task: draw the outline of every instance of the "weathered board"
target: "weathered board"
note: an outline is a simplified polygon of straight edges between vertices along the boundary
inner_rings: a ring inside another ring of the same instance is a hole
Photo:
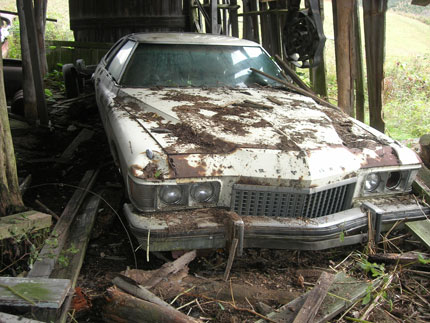
[[[60,308],[71,287],[71,282],[67,279],[26,278],[17,277],[0,277],[0,305],[13,306],[35,306],[45,308]]]
[[[0,322],[17,323],[43,323],[43,322],[30,319],[13,315],[5,313],[0,312]]]
[[[426,220],[410,222],[407,222],[406,225],[427,247],[428,248],[430,248],[430,220],[426,219]]]
[[[26,212],[20,213],[4,217],[0,217],[0,239],[8,238],[19,235],[24,233],[42,229],[50,227],[51,223],[51,215],[35,211],[28,211]]]

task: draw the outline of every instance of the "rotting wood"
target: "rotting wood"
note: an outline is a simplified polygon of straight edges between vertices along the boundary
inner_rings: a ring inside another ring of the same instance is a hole
[[[378,287],[382,281],[376,280],[370,283],[360,281],[348,276],[343,271],[336,274],[335,279],[328,292],[326,297],[321,305],[319,310],[316,315],[314,322],[327,322],[360,299],[367,293],[369,286]],[[277,312],[273,312],[267,315],[271,319],[275,321],[281,321],[287,323],[293,321],[296,315],[306,300],[308,293],[302,295],[280,308]],[[256,323],[263,323],[265,320],[260,320]]]
[[[32,175],[30,174],[20,183],[19,188],[22,196],[23,196],[31,184],[32,179]]]
[[[33,231],[51,227],[51,215],[35,211],[28,211],[4,217],[0,217],[0,240],[4,239],[9,238]]]
[[[362,48],[361,25],[359,17],[359,8],[358,1],[354,2],[353,22],[354,26],[355,56],[355,75],[354,79],[355,87],[355,105],[356,119],[364,123],[365,117],[365,112],[364,107],[365,101],[364,84],[364,80],[363,63],[362,54],[363,56]]]
[[[405,253],[387,253],[383,254],[379,253],[373,255],[369,255],[368,260],[368,261],[373,262],[381,262],[395,264],[397,263],[402,264],[410,264],[415,262],[419,262],[420,257],[421,255],[424,259],[428,259],[430,255],[426,254],[419,253],[413,252],[409,252]]]
[[[90,140],[93,136],[94,135],[94,131],[84,128],[79,133],[71,143],[62,154],[58,160],[61,162],[65,162],[71,160],[76,150],[79,146],[81,144],[86,141]]]
[[[196,250],[188,252],[172,262],[164,264],[161,268],[154,272],[152,276],[144,283],[142,284],[144,287],[149,289],[157,285],[161,280],[167,276],[178,272],[195,259],[196,255]]]
[[[426,134],[422,136],[421,136],[419,140],[420,148],[420,156],[423,162],[427,168],[430,167],[430,134]]]
[[[295,83],[301,88],[306,91],[315,95],[317,94],[296,74],[296,73],[293,69],[289,67],[287,63],[278,55],[275,55],[275,57],[276,61],[280,64],[282,68],[287,74],[287,75],[291,77],[294,83]]]
[[[118,276],[113,279],[112,283],[118,287],[131,295],[150,302],[155,304],[175,310],[171,305],[167,303],[151,292],[130,278],[125,276]]]
[[[70,280],[66,279],[33,278],[14,277],[0,277],[0,305],[11,306],[34,306],[42,308],[60,308],[71,286]]]
[[[239,240],[236,238],[234,238],[231,244],[230,250],[229,251],[229,255],[226,268],[224,274],[224,278],[223,276],[224,281],[227,281],[229,277],[230,273],[233,263],[235,257],[238,244]]]
[[[179,323],[202,322],[192,318],[178,311],[149,302],[130,295],[121,291],[116,288],[112,287],[108,289],[108,302],[103,311],[102,316],[105,322],[134,322],[138,323],[145,322],[174,322]]]
[[[293,323],[302,323],[313,322],[317,312],[322,304],[322,303],[325,298],[330,287],[334,283],[335,275],[323,271],[315,286],[308,294],[306,300],[294,319]]]
[[[86,172],[78,187],[66,206],[59,220],[55,226],[51,235],[48,241],[51,243],[46,243],[39,254],[39,259],[35,262],[31,271],[29,272],[28,277],[49,277],[54,267],[56,260],[60,253],[64,245],[69,234],[69,228],[83,201],[87,193],[91,188],[97,178],[98,172],[92,170]]]
[[[75,253],[67,253],[64,255],[68,261],[68,265],[61,264],[57,263],[53,271],[50,276],[52,278],[57,278],[70,279],[72,289],[74,289],[81,269],[83,264],[86,252],[99,207],[100,203],[100,194],[98,194],[90,197],[84,207],[82,212],[79,213],[74,220],[71,226],[69,238],[64,247],[64,249],[69,250],[72,248],[78,251]],[[73,294],[66,297],[66,299],[60,313],[55,313],[55,317],[59,317],[59,322],[66,322],[68,310],[72,300]],[[46,317],[43,314],[42,317]]]
[[[409,228],[409,230],[413,233],[423,242],[426,247],[430,249],[430,222],[429,218],[424,220],[411,222],[407,222],[405,225]]]
[[[17,323],[43,323],[43,322],[18,316],[0,312],[0,322]]]
[[[298,93],[311,98],[321,105],[338,110],[339,110],[339,108],[322,99],[317,96],[287,82],[263,72],[253,68],[250,68],[252,71],[262,75],[279,83],[283,85],[290,90]]]

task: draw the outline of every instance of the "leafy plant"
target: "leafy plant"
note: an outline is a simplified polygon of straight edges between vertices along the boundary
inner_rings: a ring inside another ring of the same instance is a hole
[[[370,261],[364,260],[360,263],[360,267],[367,273],[369,273],[370,272],[374,278],[379,277],[383,277],[381,276],[385,275],[385,268],[383,264],[372,263],[368,262]]]

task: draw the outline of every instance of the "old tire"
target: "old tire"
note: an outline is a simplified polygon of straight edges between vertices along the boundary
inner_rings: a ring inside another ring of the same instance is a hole
[[[24,106],[24,96],[22,88],[21,90],[17,91],[13,97],[11,103],[11,112],[15,114],[23,116],[25,115]]]
[[[67,99],[78,97],[80,93],[79,79],[78,74],[73,64],[65,64],[62,68],[63,77],[65,85],[66,95]]]

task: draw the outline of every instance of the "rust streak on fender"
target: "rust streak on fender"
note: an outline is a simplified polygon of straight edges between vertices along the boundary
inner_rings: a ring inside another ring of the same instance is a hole
[[[377,167],[386,166],[398,166],[401,164],[397,154],[395,150],[391,147],[389,146],[385,146],[380,149],[376,150],[375,152],[378,156],[379,157],[375,158],[368,157],[365,164],[362,165],[363,168]]]

